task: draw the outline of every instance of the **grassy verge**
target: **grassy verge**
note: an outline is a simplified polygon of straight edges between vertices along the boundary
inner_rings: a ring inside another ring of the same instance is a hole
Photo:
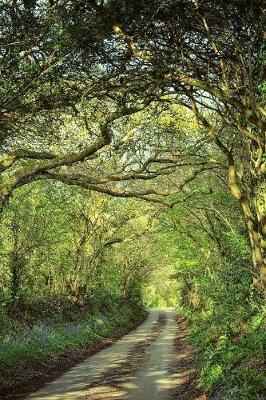
[[[23,398],[22,392],[26,393],[57,376],[89,355],[107,346],[112,342],[106,338],[115,339],[120,337],[139,323],[145,318],[145,313],[141,310],[136,311],[127,306],[120,307],[119,311],[115,306],[107,311],[89,313],[84,310],[77,319],[77,314],[73,321],[55,321],[55,315],[52,320],[37,320],[29,325],[28,321],[14,319],[2,315],[2,324],[5,318],[5,328],[1,331],[0,352],[0,392],[1,398]]]
[[[197,354],[196,356],[198,364],[201,368],[200,383],[209,395],[209,400],[264,400],[266,391],[266,366],[265,362],[266,334],[262,312],[244,321],[235,321],[238,326],[235,326],[235,331],[228,329],[229,325],[230,315],[225,321],[216,320],[202,315],[190,314],[190,323],[191,331],[190,340]]]

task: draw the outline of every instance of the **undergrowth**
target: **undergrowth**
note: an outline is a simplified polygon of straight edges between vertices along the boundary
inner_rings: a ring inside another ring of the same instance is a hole
[[[112,335],[113,331],[118,328],[127,325],[130,321],[136,320],[135,311],[130,305],[119,306],[119,314],[117,311],[117,303],[105,310],[89,310],[85,308],[81,310],[66,303],[61,305],[61,308],[67,312],[67,318],[64,319],[64,312],[60,311],[60,307],[56,310],[46,306],[46,310],[35,304],[28,304],[27,311],[22,312],[22,310],[13,311],[13,314],[1,312],[0,317],[0,387],[7,387],[13,384],[15,375],[17,381],[27,379],[24,375],[28,372],[28,368],[43,363],[58,357],[63,353],[84,346],[89,347]],[[43,318],[39,319],[35,313],[36,309],[38,309]],[[142,310],[138,310],[138,318],[141,318]]]
[[[237,238],[231,236],[224,239],[226,258],[220,260],[211,259],[203,266],[200,260],[190,268],[189,282],[191,289],[187,296],[183,298],[182,308],[185,315],[189,318],[191,330],[190,340],[195,351],[197,362],[200,368],[200,384],[208,394],[209,400],[264,400],[266,396],[266,338],[265,309],[262,294],[253,283],[249,268],[249,256],[244,242]],[[185,269],[183,273],[187,279],[188,273]],[[237,248],[238,259],[233,252]],[[202,268],[206,269],[206,274],[202,275]]]
[[[192,346],[198,351],[196,356],[201,368],[200,384],[209,394],[209,399],[230,400],[261,400],[265,399],[266,390],[265,365],[266,334],[262,319],[263,311],[259,312],[245,322],[245,327],[238,320],[239,326],[233,331],[229,328],[225,321],[219,321],[214,319],[189,316],[192,323],[191,338]]]

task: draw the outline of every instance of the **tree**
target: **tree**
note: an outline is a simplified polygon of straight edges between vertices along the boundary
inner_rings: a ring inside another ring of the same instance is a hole
[[[228,161],[228,183],[233,195],[238,199],[243,212],[253,251],[253,263],[260,272],[261,280],[265,287],[266,277],[266,269],[264,252],[265,232],[265,177],[264,173],[265,135],[265,116],[263,96],[260,89],[263,82],[263,10],[261,1],[224,3],[219,1],[195,1],[149,2],[143,5],[135,1],[128,10],[122,0],[117,15],[117,23],[114,28],[118,43],[124,43],[125,51],[130,51],[130,60],[132,67],[128,69],[128,78],[134,74],[136,78],[176,99],[180,103],[193,110],[199,124],[206,128],[206,134],[226,156]],[[223,133],[229,130],[235,141],[229,146],[223,142]],[[248,158],[249,163],[243,163],[241,152]],[[110,9],[117,10],[113,2],[108,2]],[[211,120],[215,114],[219,122],[213,124]],[[132,90],[137,86],[135,80]]]
[[[265,287],[266,278],[265,249],[265,192],[264,155],[265,116],[263,94],[263,8],[260,0],[248,2],[235,1],[225,5],[223,1],[149,1],[144,4],[138,1],[131,2],[130,7],[125,0],[117,1],[63,2],[5,2],[3,8],[4,29],[2,50],[6,69],[18,74],[20,84],[15,89],[5,77],[9,98],[3,109],[4,121],[14,121],[15,109],[18,123],[33,116],[33,100],[37,104],[35,124],[41,126],[48,118],[52,126],[52,138],[56,137],[56,120],[59,115],[79,114],[81,100],[86,109],[89,100],[97,98],[104,101],[106,118],[102,118],[100,124],[101,138],[89,146],[85,144],[82,151],[68,151],[63,155],[29,150],[28,146],[5,152],[2,161],[4,172],[2,178],[2,198],[4,203],[14,188],[37,179],[52,179],[113,195],[129,197],[134,195],[147,200],[147,195],[166,195],[173,192],[151,189],[115,191],[107,184],[116,181],[128,181],[137,177],[147,177],[147,166],[142,153],[142,167],[135,172],[131,165],[130,174],[120,174],[92,182],[86,177],[57,173],[53,170],[64,165],[71,166],[94,157],[114,141],[117,117],[123,125],[126,116],[131,115],[151,104],[180,104],[194,113],[199,129],[206,140],[212,141],[227,159],[228,175],[228,184],[232,193],[238,200],[243,213],[253,252],[253,262],[260,275],[261,285]],[[10,39],[11,35],[19,39],[27,53],[22,53]],[[33,15],[34,30],[27,18],[28,12]],[[10,55],[15,56],[16,64],[10,63]],[[25,27],[30,28],[30,35],[25,36]],[[160,151],[156,158],[155,163],[162,159]],[[162,167],[174,165],[172,159]],[[27,161],[26,165],[21,161],[30,158],[38,161]],[[44,92],[49,101],[41,101]],[[12,132],[10,128],[4,129],[8,133]]]

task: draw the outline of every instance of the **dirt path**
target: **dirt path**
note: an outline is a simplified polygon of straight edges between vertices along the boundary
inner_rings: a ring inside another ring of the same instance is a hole
[[[175,372],[170,373],[169,368],[172,361],[173,353],[173,344],[176,331],[176,322],[175,320],[176,312],[172,311],[167,311],[166,313],[167,321],[165,327],[159,335],[158,338],[137,370],[130,378],[127,384],[129,389],[128,392],[124,398],[128,400],[142,400],[146,399],[159,400],[165,400],[169,399],[169,391],[175,387],[177,376]]]
[[[176,312],[172,310],[156,310],[152,309],[146,321],[139,327],[108,348],[89,358],[37,392],[27,397],[28,400],[97,400],[101,399],[148,400],[165,400],[179,398],[176,389],[180,383],[184,383],[181,375],[175,358],[175,341],[177,329],[176,318]],[[172,367],[174,362],[176,368]]]

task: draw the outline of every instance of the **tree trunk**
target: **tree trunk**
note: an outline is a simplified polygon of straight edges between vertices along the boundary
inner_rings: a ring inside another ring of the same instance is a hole
[[[231,157],[228,170],[228,181],[230,189],[235,198],[239,201],[243,214],[250,240],[252,253],[252,259],[259,276],[259,281],[256,282],[257,286],[263,290],[266,296],[266,263],[265,244],[266,226],[265,205],[261,206],[261,201],[256,197],[255,206],[258,215],[254,215],[251,208],[249,200],[245,197],[244,192],[237,180],[236,168],[232,157]]]

